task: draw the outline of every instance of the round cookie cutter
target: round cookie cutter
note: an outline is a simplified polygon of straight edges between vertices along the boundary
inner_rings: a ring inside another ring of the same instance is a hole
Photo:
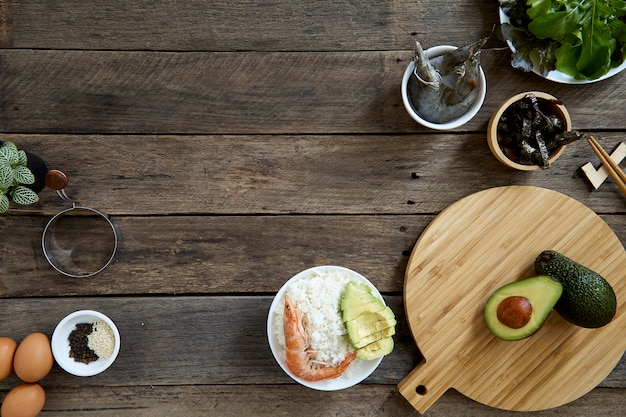
[[[68,182],[67,176],[63,172],[56,170],[49,170],[45,178],[46,186],[56,191],[60,198],[71,203],[71,207],[58,213],[49,220],[44,229],[42,236],[42,247],[44,255],[49,264],[57,271],[66,276],[76,278],[83,278],[93,276],[104,270],[112,262],[117,251],[119,236],[118,228],[107,215],[95,209],[81,205],[68,197],[64,190]]]

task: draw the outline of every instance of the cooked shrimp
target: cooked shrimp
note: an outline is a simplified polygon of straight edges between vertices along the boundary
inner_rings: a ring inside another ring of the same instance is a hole
[[[337,366],[331,366],[325,363],[315,360],[316,352],[310,349],[308,337],[305,327],[304,316],[295,303],[286,294],[285,299],[284,316],[283,320],[286,346],[286,360],[289,370],[297,377],[307,381],[316,381],[327,379],[335,378],[343,374],[343,373],[356,356],[356,352],[349,353],[343,361]]]

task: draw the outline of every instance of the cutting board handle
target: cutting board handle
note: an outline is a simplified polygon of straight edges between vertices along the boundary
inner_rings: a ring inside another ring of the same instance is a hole
[[[423,361],[406,376],[398,385],[399,391],[419,413],[424,414],[451,386],[451,381],[448,381],[449,376],[444,368],[449,368],[449,366],[443,367],[434,362]]]

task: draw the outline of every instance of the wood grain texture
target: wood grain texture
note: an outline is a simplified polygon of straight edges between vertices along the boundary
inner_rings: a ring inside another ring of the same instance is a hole
[[[408,262],[404,292],[405,306],[411,330],[426,359],[399,384],[399,390],[422,414],[451,386],[481,403],[508,410],[525,411],[549,409],[571,402],[591,390],[610,373],[626,349],[623,332],[626,327],[626,253],[622,244],[607,225],[593,212],[575,200],[550,190],[520,186],[490,189],[462,199],[445,210],[431,223],[420,237]],[[539,253],[547,249],[555,250],[596,271],[610,282],[619,300],[616,314],[611,323],[598,329],[584,329],[572,325],[556,315],[549,316],[539,332],[524,340],[509,342],[496,339],[484,325],[483,309],[486,301],[495,290],[511,282],[537,275],[533,264]]]
[[[287,377],[273,359],[266,340],[265,322],[272,296],[244,297],[207,297],[88,297],[5,300],[0,304],[0,316],[21,318],[0,321],[0,334],[12,336],[18,341],[35,330],[50,334],[59,320],[74,310],[92,308],[105,313],[115,321],[122,338],[122,347],[118,358],[111,368],[98,376],[87,378],[74,377],[55,367],[41,383],[47,394],[46,406],[41,416],[60,414],[71,416],[170,416],[174,413],[185,416],[237,416],[253,409],[255,415],[317,415],[321,412],[341,416],[354,416],[355,410],[364,415],[414,416],[418,415],[406,400],[396,391],[395,386],[422,358],[409,332],[400,296],[385,296],[386,302],[394,311],[398,320],[395,351],[385,358],[378,369],[362,384],[343,391],[323,393],[299,386]],[[626,357],[598,388],[580,399],[557,409],[572,416],[619,416],[625,404]],[[430,416],[467,415],[472,416],[511,416],[516,414],[481,405],[450,389],[425,415]],[[13,376],[0,383],[0,392],[5,393],[19,381]],[[555,415],[551,410],[532,414],[539,416]],[[248,400],[239,401],[244,392]]]
[[[401,101],[400,86],[402,75],[412,56],[413,43],[408,43],[406,51],[244,53],[240,52],[146,52],[30,50],[0,49],[0,87],[1,131],[21,133],[43,132],[64,133],[177,133],[192,134],[209,132],[223,134],[262,133],[406,133],[427,131],[408,116]],[[487,79],[488,90],[484,105],[474,119],[458,130],[485,131],[490,114],[507,98],[523,91],[546,91],[563,101],[570,111],[574,129],[625,129],[624,119],[618,116],[626,101],[626,87],[619,76],[597,83],[571,88],[510,68],[508,52],[501,50],[490,50],[481,54],[481,60]],[[574,105],[584,101],[584,106]]]
[[[564,100],[576,128],[595,134],[607,150],[624,140],[626,92],[623,75],[589,86],[564,86],[510,68],[510,55],[494,33],[481,56],[489,90],[480,113],[463,128],[448,132],[430,131],[413,122],[403,109],[399,83],[412,55],[415,37],[428,47],[441,44],[462,45],[490,33],[497,22],[496,3],[491,0],[468,1],[408,0],[319,1],[283,0],[152,1],[0,0],[0,140],[12,140],[69,175],[68,194],[78,202],[110,213],[121,229],[121,247],[112,265],[98,276],[81,281],[63,278],[44,261],[39,240],[47,219],[66,206],[50,189],[43,192],[39,204],[14,208],[0,220],[0,334],[21,338],[35,330],[51,333],[59,319],[77,308],[94,308],[112,316],[122,331],[122,353],[112,368],[94,378],[71,377],[57,368],[42,382],[48,397],[42,416],[158,417],[163,416],[416,416],[416,412],[395,387],[423,359],[406,323],[402,294],[405,268],[416,240],[436,215],[461,198],[489,188],[508,185],[532,185],[562,192],[594,210],[625,243],[624,199],[609,179],[596,192],[578,171],[588,161],[600,166],[590,147],[574,143],[550,170],[527,174],[505,169],[488,151],[485,132],[488,119],[501,101],[521,91],[543,90]],[[293,274],[320,263],[354,268],[375,283],[399,318],[395,350],[365,383],[340,392],[320,393],[294,384],[271,357],[265,335],[265,318],[274,292]],[[626,365],[625,358],[590,394],[557,409],[532,413],[538,416],[622,417],[626,399]],[[457,416],[512,417],[514,413],[481,405],[451,389],[424,415],[432,417]],[[0,399],[17,381],[14,376],[0,383]]]
[[[120,386],[230,384],[248,385],[253,384],[283,384],[294,383],[277,364],[270,350],[266,332],[266,321],[273,296],[217,296],[154,297],[80,297],[17,299],[4,300],[0,305],[1,317],[20,317],[19,322],[4,320],[0,325],[0,334],[9,335],[18,342],[31,332],[40,331],[51,336],[57,323],[69,313],[83,309],[94,309],[108,315],[115,323],[121,335],[121,349],[115,363],[103,373],[93,378],[77,378],[66,373],[57,366],[42,382],[49,386]],[[389,356],[369,378],[368,383],[395,383],[422,359],[409,335],[399,296],[387,296],[385,302],[396,312],[398,323],[398,335],[394,337],[398,345],[393,356]],[[17,377],[13,376],[7,380],[0,382],[2,388],[14,387]]]
[[[462,197],[488,188],[506,185],[535,185],[564,193],[602,214],[623,213],[625,200],[610,179],[597,191],[578,170],[589,161],[600,164],[590,147],[582,141],[573,143],[550,169],[527,173],[517,172],[500,164],[490,152],[484,132],[479,134],[399,135],[269,135],[240,136],[222,135],[197,136],[125,135],[0,135],[0,140],[14,140],[27,150],[35,152],[47,161],[49,168],[64,171],[69,177],[68,194],[78,202],[102,210],[111,215],[174,215],[213,214],[217,215],[336,214],[431,214],[439,212]],[[67,206],[53,191],[43,190],[40,203],[25,208],[15,207],[14,213],[52,215]],[[606,149],[612,149],[624,136],[618,132],[602,132],[598,138]]]
[[[48,217],[34,216],[16,216],[0,217],[0,232],[2,236],[2,279],[0,283],[0,298],[41,296],[174,294],[265,293],[278,291],[288,278],[311,266],[328,264],[348,267],[366,276],[382,292],[401,293],[403,286],[406,264],[417,238],[435,216],[395,215],[350,216],[308,215],[304,216],[213,216],[113,217],[121,232],[120,247],[112,264],[97,276],[79,281],[64,277],[47,264],[41,249],[41,234]],[[618,214],[602,217],[623,241],[626,236],[626,225]]]
[[[0,324],[0,334],[9,336],[19,342],[28,334],[38,331],[51,335],[57,323],[69,313],[83,309],[94,309],[107,315],[115,322],[121,336],[121,348],[117,360],[109,369],[95,377],[78,378],[66,373],[55,365],[52,371],[41,383],[48,387],[111,387],[120,386],[137,387],[153,385],[236,385],[295,384],[281,369],[272,356],[267,339],[266,321],[273,296],[218,296],[203,296],[83,297],[8,299],[0,303],[1,317],[19,317],[19,320],[3,320]],[[385,296],[385,301],[395,313],[398,322],[394,351],[384,359],[375,372],[366,379],[365,384],[396,384],[421,362],[422,356],[409,332],[401,296]],[[618,388],[626,386],[626,358],[622,358],[620,364],[600,386]],[[0,389],[6,390],[15,385],[17,379],[14,375],[0,383]]]
[[[1,47],[47,49],[135,50],[224,51],[323,51],[386,50],[403,49],[410,41],[410,32],[436,43],[461,42],[488,34],[497,20],[496,8],[491,0],[482,0],[469,7],[462,2],[451,2],[431,8],[428,3],[403,0],[384,1],[368,0],[359,2],[266,0],[256,1],[245,0],[204,2],[198,0],[186,1],[183,6],[175,2],[160,1],[154,2],[112,0],[86,3],[75,0],[62,0],[52,4],[33,1],[1,0],[7,25],[0,43]],[[456,31],[451,32],[444,22],[455,21]],[[456,20],[454,16],[460,14],[465,18]]]
[[[392,216],[310,216],[120,217],[113,217],[121,232],[120,246],[113,262],[105,271],[91,279],[77,280],[64,277],[47,264],[41,249],[41,235],[47,217],[0,217],[5,258],[2,265],[4,273],[0,290],[0,296],[7,297],[136,294],[248,293],[275,292],[293,275],[312,266],[330,264],[349,267],[367,276],[383,292],[401,292],[406,261],[418,235],[432,217]]]
[[[350,417],[356,415],[367,417],[419,416],[402,397],[389,385],[359,385],[346,391],[324,393],[293,385],[256,385],[250,386],[218,385],[170,386],[114,387],[98,388],[87,387],[46,389],[47,401],[41,416],[55,415],[74,416],[94,415],[100,417],[126,416],[131,417],[169,417],[173,415],[184,417],[204,417],[208,416],[235,417],[243,415],[252,415],[262,417],[288,416],[315,417],[329,415],[340,417]],[[548,417],[556,415],[566,415],[570,417],[622,417],[626,401],[626,391],[622,389],[597,389],[588,395],[557,410],[534,412],[533,417]],[[519,412],[497,410],[474,402],[451,390],[423,416],[430,417],[448,417],[452,416],[477,417],[519,417]]]

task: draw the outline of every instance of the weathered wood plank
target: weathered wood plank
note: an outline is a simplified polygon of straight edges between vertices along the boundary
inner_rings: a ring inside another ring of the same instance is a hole
[[[18,341],[31,332],[38,331],[51,334],[59,320],[73,311],[81,309],[95,309],[107,315],[116,323],[123,341],[117,361],[105,372],[93,378],[79,378],[69,375],[57,367],[41,382],[47,386],[61,387],[168,385],[205,385],[234,384],[246,386],[253,384],[287,384],[293,382],[276,363],[269,348],[266,331],[266,320],[272,296],[243,297],[231,296],[182,297],[108,297],[86,298],[76,297],[29,299],[5,299],[0,304],[0,334],[13,337]],[[401,296],[386,296],[386,301],[395,313],[398,321],[394,352],[384,359],[378,369],[363,382],[366,384],[396,384],[421,362],[421,355],[408,329]],[[621,362],[600,386],[626,388],[626,357]],[[0,388],[5,389],[15,385],[17,378],[13,376],[0,383]]]
[[[395,0],[390,1],[367,0],[356,3],[348,1],[254,1],[246,0],[224,1],[186,1],[183,7],[175,2],[161,1],[157,2],[131,1],[85,2],[73,0],[46,2],[1,0],[0,9],[4,27],[0,37],[0,47],[50,49],[175,50],[188,51],[201,50],[224,51],[244,50],[263,51],[320,51],[389,50],[405,48],[410,32],[429,42],[453,44],[482,36],[489,32],[497,20],[495,3],[489,0],[448,2]]]
[[[207,53],[23,50],[0,50],[0,89],[1,131],[20,133],[52,132],[97,133],[268,134],[345,133],[407,133],[428,131],[411,119],[404,109],[400,94],[400,81],[412,54],[408,51],[323,53]],[[481,54],[488,81],[488,92],[484,106],[476,117],[462,128],[467,131],[484,131],[490,116],[500,102],[523,90],[545,90],[559,97],[571,110],[574,128],[591,130],[626,129],[620,110],[626,106],[626,87],[620,75],[599,83],[582,86],[559,85],[510,68],[506,51],[491,50]]]
[[[0,232],[3,238],[2,281],[0,292],[1,297],[54,296],[81,294],[141,294],[242,293],[275,292],[289,278],[301,270],[317,265],[334,264],[354,269],[367,276],[383,291],[401,291],[406,261],[415,241],[432,216],[309,216],[161,217],[114,217],[121,232],[120,248],[112,264],[102,273],[91,279],[78,280],[64,277],[47,264],[40,246],[41,236],[47,217],[0,216]]]
[[[62,276],[47,263],[41,249],[41,236],[47,217],[16,216],[0,217],[0,233],[2,237],[2,252],[0,297],[142,294],[264,293],[277,291],[289,277],[309,267],[328,264],[344,266],[356,270],[370,279],[383,292],[401,293],[406,265],[416,240],[434,216],[390,216],[384,215],[362,216],[219,216],[113,217],[122,232],[119,250],[113,262],[105,271],[94,277],[79,280]],[[622,242],[626,241],[626,224],[620,215],[601,216],[613,229]]]
[[[296,386],[258,385],[250,386],[195,385],[189,386],[90,387],[64,388],[46,388],[47,400],[42,417],[55,415],[72,416],[83,416],[87,413],[99,417],[114,417],[122,415],[128,417],[204,417],[208,416],[237,417],[243,415],[263,417],[289,416],[310,417],[326,416],[349,417],[357,416],[376,417],[420,416],[391,385],[362,385],[341,391],[331,392],[322,392]],[[556,409],[534,412],[532,416],[541,417],[564,415],[571,417],[622,417],[626,401],[626,389],[596,389],[579,399]],[[432,417],[462,416],[467,417],[519,417],[519,412],[502,411],[474,402],[451,389],[423,416]]]
[[[95,309],[107,315],[117,324],[122,340],[120,354],[111,368],[94,378],[78,379],[55,367],[45,380],[46,385],[70,387],[78,385],[87,386],[146,385],[249,384],[284,383],[292,382],[274,360],[267,341],[266,320],[272,296],[248,297],[222,296],[204,297],[179,297],[95,298],[29,299],[19,300],[7,299],[0,303],[0,317],[19,317],[19,320],[1,320],[0,333],[19,340],[35,330],[51,334],[59,320],[73,311],[81,309]],[[367,383],[396,383],[422,359],[409,334],[399,296],[388,298],[389,304],[399,317],[398,334],[395,338],[398,346],[369,379]],[[3,388],[15,384],[16,376],[0,383]]]
[[[512,170],[499,163],[489,151],[484,134],[436,134],[431,135],[287,136],[198,136],[0,135],[0,139],[16,141],[22,147],[43,157],[51,169],[60,169],[68,174],[70,181],[67,191],[70,196],[83,204],[100,209],[112,215],[189,214],[430,214],[439,212],[461,198],[487,188],[509,185],[528,185],[549,188],[566,194],[599,213],[623,213],[624,198],[610,178],[597,192],[577,170],[591,160],[599,167],[598,158],[584,141],[573,143],[550,169],[531,173]],[[67,206],[50,189],[41,193],[41,203],[25,208],[26,212],[52,214]],[[598,135],[608,150],[624,139],[622,133],[604,133]],[[15,213],[24,213],[23,209],[16,207]]]

